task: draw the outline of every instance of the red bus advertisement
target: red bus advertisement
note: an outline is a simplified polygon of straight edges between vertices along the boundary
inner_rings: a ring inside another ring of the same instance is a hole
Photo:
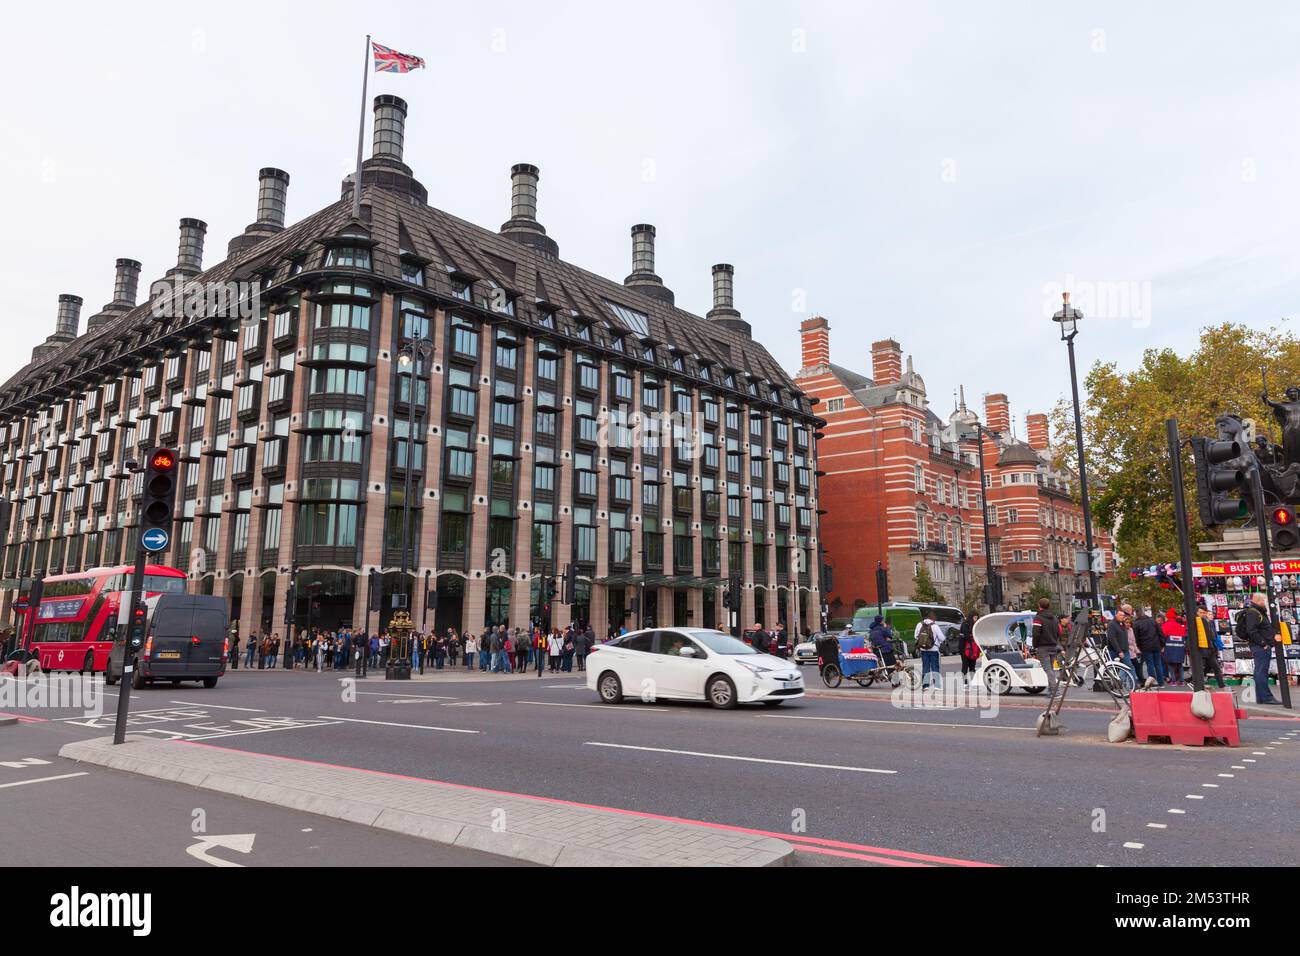
[[[28,634],[29,615],[35,613],[35,625],[27,640],[27,651],[39,660],[43,670],[69,670],[90,673],[104,671],[119,626],[125,626],[124,609],[129,609],[134,566],[121,566],[47,577],[43,581],[38,607],[24,611],[21,633]],[[143,596],[150,597],[165,593],[185,593],[187,581],[185,572],[165,566],[146,565]]]

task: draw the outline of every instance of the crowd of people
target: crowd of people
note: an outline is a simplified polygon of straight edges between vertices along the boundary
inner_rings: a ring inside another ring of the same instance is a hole
[[[444,632],[413,632],[409,640],[412,670],[459,668],[497,674],[536,672],[557,673],[584,672],[587,655],[598,639],[590,624],[575,623],[562,628],[486,626],[478,633],[449,628]],[[286,669],[329,670],[384,669],[393,653],[395,636],[385,629],[372,633],[346,626],[336,629],[302,629],[282,648],[279,632],[251,633],[242,644],[238,634],[232,636],[230,659],[232,669],[244,668],[270,669],[281,665]]]

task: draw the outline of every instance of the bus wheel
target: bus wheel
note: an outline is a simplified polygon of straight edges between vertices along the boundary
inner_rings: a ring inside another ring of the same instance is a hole
[[[94,671],[94,657],[92,651],[88,651],[85,656],[82,666],[81,671],[84,674],[89,674],[93,675]]]
[[[138,662],[137,663],[134,670],[131,684],[132,688],[138,690],[143,689],[146,685],[146,680]]]

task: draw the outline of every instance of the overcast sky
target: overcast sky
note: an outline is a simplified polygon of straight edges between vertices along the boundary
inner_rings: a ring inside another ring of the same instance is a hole
[[[684,309],[709,309],[712,263],[736,265],[736,302],[759,338],[792,373],[798,368],[798,321],[816,313],[830,319],[832,361],[869,373],[869,343],[892,335],[914,356],[936,412],[946,417],[959,382],[976,405],[984,392],[1007,391],[1021,435],[1025,413],[1047,409],[1069,387],[1065,351],[1049,318],[1067,281],[1087,316],[1077,345],[1082,363],[1109,356],[1131,366],[1146,346],[1191,347],[1200,326],[1228,319],[1266,327],[1293,312],[1300,267],[1299,7],[1295,3],[1095,2],[671,2],[260,2],[4,4],[0,160],[0,293],[3,297],[0,380],[7,379],[53,329],[59,292],[84,296],[83,320],[110,299],[116,257],[143,261],[142,289],[174,263],[181,216],[209,222],[206,265],[255,217],[257,168],[270,164],[290,171],[289,219],[294,222],[335,199],[355,151],[364,36],[427,59],[429,70],[371,77],[371,93],[393,92],[410,102],[405,156],[438,207],[495,230],[509,215],[508,168],[521,160],[541,167],[539,217],[566,259],[619,281],[630,271],[630,225],[645,221],[658,226],[658,269]]]

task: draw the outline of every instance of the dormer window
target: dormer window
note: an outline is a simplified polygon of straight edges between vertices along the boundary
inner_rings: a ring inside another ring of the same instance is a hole
[[[339,245],[330,248],[327,257],[326,266],[355,268],[368,270],[372,268],[370,250],[367,246]]]
[[[402,281],[410,284],[423,286],[425,282],[424,263],[419,260],[404,256],[401,261],[401,271]]]

